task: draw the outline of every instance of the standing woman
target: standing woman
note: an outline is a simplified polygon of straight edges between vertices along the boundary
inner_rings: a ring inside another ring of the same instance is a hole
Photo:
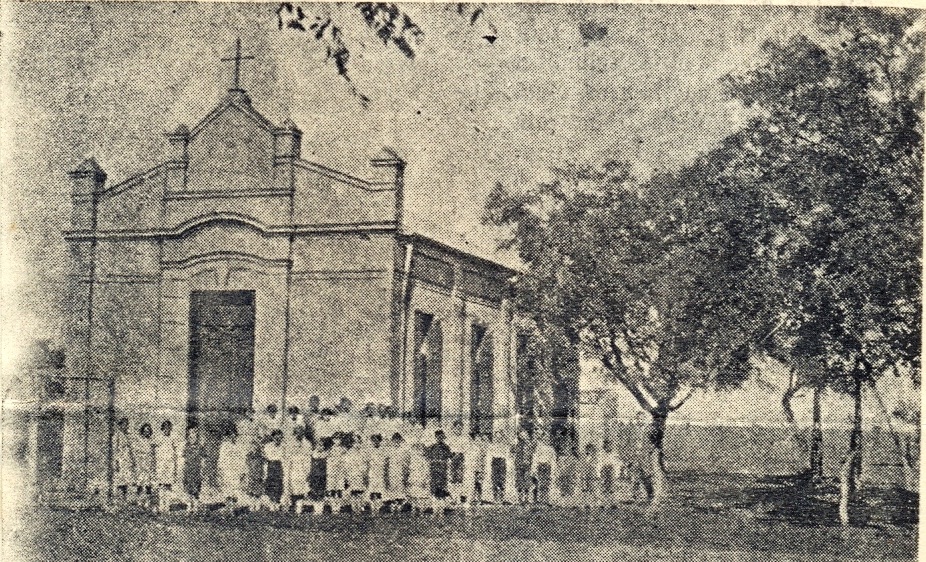
[[[118,420],[113,436],[113,484],[116,489],[115,497],[122,502],[126,501],[128,494],[129,486],[134,485],[136,480],[134,452],[129,439],[129,420],[125,416]]]
[[[264,445],[263,451],[265,460],[264,471],[265,494],[273,505],[272,509],[275,510],[279,509],[284,490],[284,468],[283,463],[284,459],[283,432],[279,429],[273,429],[270,435],[270,441]]]
[[[177,481],[178,466],[177,445],[172,436],[172,421],[164,420],[161,425],[161,435],[155,443],[155,469],[159,512],[168,512],[174,487]]]
[[[183,477],[184,490],[187,496],[187,507],[189,511],[199,507],[199,497],[202,486],[202,462],[205,456],[205,451],[199,439],[198,427],[195,422],[190,422],[186,431],[186,440],[184,444],[183,455],[184,468]]]
[[[153,434],[152,426],[148,423],[143,423],[139,429],[139,438],[136,440],[133,452],[136,460],[136,483],[139,502],[143,503],[146,507],[150,507],[150,502],[152,494],[152,488],[155,478],[155,450],[152,438]]]

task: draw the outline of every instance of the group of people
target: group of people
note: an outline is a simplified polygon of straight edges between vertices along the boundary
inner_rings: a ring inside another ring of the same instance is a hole
[[[376,513],[403,511],[441,513],[446,509],[468,509],[486,505],[531,504],[579,506],[589,508],[648,499],[641,468],[625,462],[609,441],[585,445],[581,453],[576,445],[559,454],[553,447],[546,431],[533,436],[521,429],[515,439],[506,439],[503,433],[469,435],[460,419],[452,422],[448,429],[428,429],[401,419],[393,408],[368,405],[356,414],[346,397],[333,409],[320,409],[314,396],[305,412],[291,406],[283,416],[273,404],[258,416],[247,412],[234,422],[212,423],[201,419],[188,421],[183,442],[175,438],[171,421],[163,420],[157,437],[150,423],[141,423],[133,436],[128,418],[118,420],[113,438],[113,493],[117,503],[138,503],[159,512],[215,506],[236,509],[289,510],[314,513],[347,511]]]

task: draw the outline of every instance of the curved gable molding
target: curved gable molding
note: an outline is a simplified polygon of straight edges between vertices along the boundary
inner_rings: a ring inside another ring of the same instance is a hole
[[[280,233],[283,234],[287,233],[292,229],[282,226],[268,226],[252,216],[244,214],[229,212],[217,212],[195,217],[181,223],[175,227],[160,233],[164,237],[169,238],[182,237],[194,229],[219,223],[230,223],[242,225],[250,227],[264,234]]]
[[[217,262],[242,264],[243,263],[264,268],[285,268],[289,266],[291,262],[287,259],[277,259],[267,258],[253,254],[241,252],[221,251],[217,252],[211,252],[194,256],[180,260],[166,260],[161,263],[165,268],[176,269],[186,269],[204,264]]]

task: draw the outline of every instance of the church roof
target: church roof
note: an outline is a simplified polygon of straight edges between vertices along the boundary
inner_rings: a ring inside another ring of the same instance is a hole
[[[443,251],[476,261],[504,271],[507,275],[514,275],[526,272],[524,267],[513,260],[507,260],[497,254],[463,240],[449,241],[444,237],[437,238],[416,230],[406,230],[402,236],[413,241],[422,242],[436,247]]]

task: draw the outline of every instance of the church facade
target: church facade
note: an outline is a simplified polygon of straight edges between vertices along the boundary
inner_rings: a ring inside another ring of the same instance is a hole
[[[167,136],[171,157],[148,171],[109,186],[105,172],[90,158],[71,171],[73,207],[71,228],[64,234],[71,256],[66,344],[71,396],[87,405],[84,415],[65,416],[62,475],[80,473],[66,465],[83,462],[83,475],[91,480],[105,474],[107,441],[113,417],[127,416],[133,428],[146,421],[156,427],[162,418],[180,419],[224,412],[233,415],[270,406],[304,408],[313,395],[326,407],[347,396],[358,406],[369,402],[394,406],[409,422],[432,427],[460,419],[474,432],[488,434],[507,427],[514,414],[517,340],[506,286],[514,271],[495,261],[407,230],[403,222],[404,161],[388,149],[371,159],[366,177],[347,174],[301,157],[302,131],[290,121],[275,125],[255,110],[246,91],[234,86],[212,111],[192,127],[181,126]]]

